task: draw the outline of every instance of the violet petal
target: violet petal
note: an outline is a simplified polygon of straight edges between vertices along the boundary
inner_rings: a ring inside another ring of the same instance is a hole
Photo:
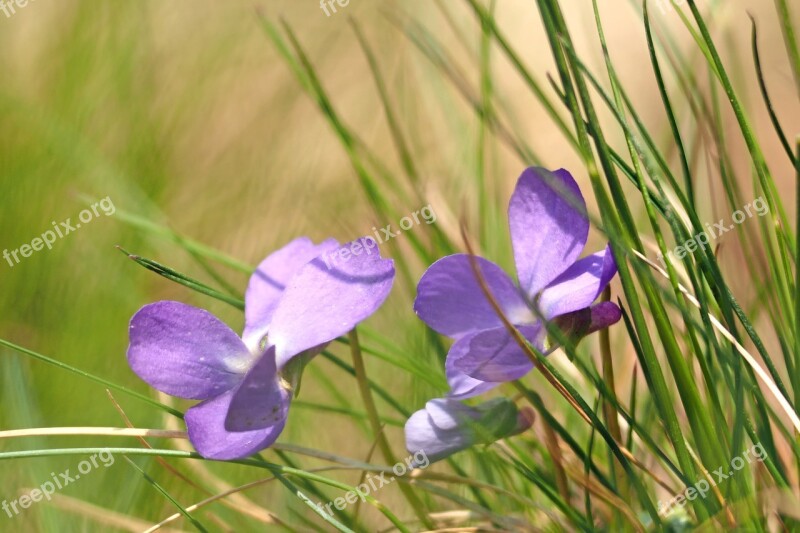
[[[275,355],[275,348],[271,347],[245,376],[242,382],[234,392],[225,421],[225,429],[229,431],[248,431],[270,427],[283,423],[286,418],[291,398],[291,392],[282,386],[276,370]]]
[[[589,328],[586,334],[590,334],[613,325],[621,319],[622,315],[621,311],[617,304],[609,301],[599,303],[590,307],[591,315],[591,320]]]
[[[245,295],[245,326],[242,338],[252,351],[258,352],[260,343],[267,331],[275,309],[288,283],[301,267],[316,257],[337,247],[338,243],[333,239],[328,239],[316,245],[308,237],[299,237],[272,253],[260,263],[250,279]]]
[[[520,287],[532,299],[571,265],[579,257],[587,241],[589,225],[584,201],[577,183],[567,171],[563,169],[551,172],[541,168],[528,168],[521,175],[511,198],[508,212],[511,237]],[[572,204],[563,197],[567,194],[573,199]]]
[[[362,247],[358,255],[353,252],[357,244],[365,240],[361,239],[344,245],[335,251],[314,259],[301,268],[289,283],[273,315],[269,336],[269,344],[276,346],[277,367],[279,371],[293,357],[304,351],[329,342],[346,333],[377,310],[389,294],[394,278],[395,271],[392,260],[381,258],[377,250]],[[345,260],[342,250],[348,250],[349,258]]]
[[[189,399],[207,399],[221,394],[237,385],[252,362],[253,356],[236,333],[209,312],[183,303],[171,301],[160,301],[143,307],[131,319],[129,331],[130,342],[127,354],[129,365],[136,374],[155,389],[177,397]]]
[[[604,250],[576,261],[574,264],[543,290],[539,299],[539,306],[544,316],[548,319],[574,311],[589,307],[599,296],[617,272],[617,267],[609,245]]]
[[[275,442],[282,431],[286,422],[285,418],[274,425],[266,428],[256,430],[239,432],[230,431],[225,428],[226,419],[235,391],[229,391],[224,394],[212,399],[204,401],[188,410],[185,415],[185,420],[190,440],[195,449],[205,458],[220,460],[227,460],[243,458],[266,448]]]
[[[476,379],[460,371],[453,366],[453,360],[449,358],[445,362],[447,380],[450,387],[447,397],[456,400],[461,400],[471,398],[477,396],[494,388],[502,383],[496,382],[488,382]]]
[[[455,254],[438,260],[430,266],[419,281],[414,308],[419,317],[434,330],[444,335],[457,338],[463,335],[500,326],[502,322],[481,288],[471,264],[470,256],[465,254]],[[479,257],[474,257],[488,288],[507,317],[514,323],[532,321],[534,317],[513,281],[498,265]]]
[[[406,449],[413,454],[424,453],[428,462],[434,462],[478,443],[488,444],[500,439],[520,433],[532,425],[532,416],[528,411],[522,412],[517,409],[513,402],[505,398],[494,398],[475,407],[468,406],[452,399],[435,399],[427,402],[425,409],[416,412],[410,417],[405,426]]]
[[[504,326],[464,336],[455,342],[448,353],[447,358],[453,368],[475,379],[488,382],[507,382],[520,378],[532,370],[534,366],[527,354],[519,345],[514,336]],[[538,346],[541,342],[542,325],[538,323],[534,325],[519,326],[518,329],[528,341]]]

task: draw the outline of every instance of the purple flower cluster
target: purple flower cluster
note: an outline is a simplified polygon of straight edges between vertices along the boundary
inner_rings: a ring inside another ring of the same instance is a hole
[[[185,418],[190,440],[200,454],[211,459],[234,459],[248,456],[273,444],[284,428],[294,388],[306,363],[325,348],[328,343],[347,332],[378,309],[389,294],[395,275],[393,262],[375,254],[361,255],[330,270],[319,257],[322,253],[335,251],[341,246],[332,238],[316,245],[309,238],[298,238],[266,258],[251,276],[245,297],[245,327],[241,338],[226,325],[208,312],[179,302],[163,301],[145,306],[132,317],[129,333],[128,362],[135,373],[154,388],[177,397],[202,401],[187,411]]]
[[[407,423],[405,429],[408,450],[426,446],[429,456],[443,457],[482,441],[490,441],[520,432],[530,426],[531,416],[520,412],[514,424],[508,423],[483,438],[475,432],[476,420],[485,406],[467,407],[458,401],[479,395],[503,383],[521,378],[533,368],[533,363],[508,329],[481,287],[473,269],[476,264],[485,283],[506,319],[538,350],[545,352],[546,329],[543,320],[565,326],[567,335],[582,336],[616,323],[621,317],[619,308],[612,302],[593,303],[616,274],[617,268],[610,248],[579,259],[587,241],[589,226],[585,203],[577,183],[566,170],[549,171],[539,168],[528,168],[521,175],[510,200],[508,216],[518,282],[514,282],[498,265],[486,259],[459,254],[444,257],[431,265],[421,278],[414,307],[418,316],[435,331],[454,339],[446,360],[446,374],[450,389],[447,398],[428,402],[425,409],[414,414]],[[515,411],[511,403],[507,411],[513,415]],[[430,450],[435,445],[437,454]]]
[[[134,315],[130,323],[128,361],[135,374],[157,390],[177,397],[201,401],[186,412],[185,419],[191,443],[203,457],[224,460],[245,457],[272,445],[285,427],[292,397],[305,365],[329,344],[375,312],[389,295],[395,274],[393,262],[371,253],[357,255],[332,267],[323,260],[353,246],[330,239],[318,244],[300,237],[268,256],[252,275],[245,296],[245,327],[241,337],[209,312],[180,302],[162,301],[145,306]],[[589,224],[581,192],[568,172],[529,168],[521,175],[509,205],[509,221],[519,284],[514,282],[499,266],[487,260],[462,254],[445,257],[431,265],[419,282],[415,311],[432,329],[455,340],[447,356],[446,373],[451,390],[446,398],[429,401],[425,409],[414,414],[406,424],[407,449],[414,451],[424,450],[433,461],[480,442],[490,442],[530,428],[532,416],[504,398],[495,398],[474,407],[461,402],[527,373],[534,367],[485,296],[473,269],[474,263],[505,316],[536,349],[544,350],[546,331],[542,321],[554,320],[571,334],[581,336],[613,324],[621,318],[618,306],[608,302],[593,304],[616,272],[616,264],[609,248],[578,260],[587,240]]]

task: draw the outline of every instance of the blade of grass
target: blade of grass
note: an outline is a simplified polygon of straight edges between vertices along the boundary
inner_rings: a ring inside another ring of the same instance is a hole
[[[385,460],[392,465],[396,464],[397,460],[389,444],[380,422],[378,412],[373,399],[363,359],[356,329],[355,328],[348,334],[356,379],[369,420],[372,427],[374,437],[377,441]],[[424,525],[429,528],[433,528],[434,524],[425,511],[422,503],[413,490],[405,484],[400,484],[401,490],[420,521]]]
[[[751,38],[751,46],[754,59],[757,77],[761,94],[767,108],[771,122],[780,141],[790,160],[795,168],[800,168],[800,162],[795,157],[791,146],[788,139],[785,134],[773,106],[768,90],[762,67],[761,56],[759,51],[757,23],[755,19],[752,15],[750,16],[752,29]]]
[[[790,62],[791,67],[794,77],[799,97],[800,95],[800,50],[793,24],[792,14],[786,0],[775,0],[778,13],[778,17],[781,27]]]
[[[184,414],[179,411],[154,400],[144,395],[80,369],[23,347],[6,340],[0,338],[0,345],[22,354],[72,373],[100,384],[111,389],[121,392],[146,403],[159,408],[176,417],[182,419]]]
[[[208,533],[208,530],[194,517],[165,489],[151,477],[138,465],[132,460],[126,456],[122,456],[126,461],[143,476],[143,478],[174,505],[187,520],[199,531],[203,533]]]
[[[230,296],[206,285],[160,263],[137,255],[133,255],[120,246],[116,247],[132,260],[141,266],[165,278],[182,285],[197,292],[201,293],[228,304],[240,310],[244,310],[244,303],[243,299]]]

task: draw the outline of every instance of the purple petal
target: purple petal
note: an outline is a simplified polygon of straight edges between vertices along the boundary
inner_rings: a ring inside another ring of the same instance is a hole
[[[533,420],[531,411],[525,410],[520,412],[512,402],[504,398],[496,398],[472,408],[452,399],[437,399],[427,402],[425,409],[416,412],[410,417],[405,426],[406,448],[416,457],[421,452],[426,460],[425,466],[478,443],[490,443],[500,439],[517,434],[531,427]]]
[[[583,198],[576,182],[568,172],[562,169],[552,172],[539,168],[528,168],[520,176],[509,205],[509,225],[520,287],[532,299],[571,265],[583,251],[588,235],[589,223]],[[565,199],[568,194],[572,202]]]
[[[272,426],[257,430],[238,432],[227,430],[225,426],[227,416],[229,412],[235,391],[229,391],[224,394],[215,398],[203,402],[191,408],[186,412],[185,419],[190,440],[195,448],[202,456],[210,459],[225,460],[244,458],[268,447],[275,442],[285,426],[286,418],[282,419]]]
[[[477,440],[473,432],[469,431],[469,427],[458,425],[449,429],[445,429],[438,427],[428,412],[428,405],[444,411],[450,409],[461,412],[463,417],[471,409],[458,402],[453,400],[440,399],[429,401],[425,409],[415,412],[406,423],[405,430],[406,448],[412,453],[423,451],[430,461],[434,462],[473,445]]]
[[[547,319],[589,307],[599,296],[617,272],[617,266],[609,245],[602,251],[578,260],[546,288],[542,291],[538,305]]]
[[[473,378],[458,370],[453,365],[453,359],[449,357],[445,361],[444,367],[447,378],[447,382],[450,386],[450,392],[447,393],[447,397],[453,400],[463,400],[477,396],[496,387],[501,384]]]
[[[430,419],[430,422],[436,427],[443,430],[451,430],[456,428],[462,423],[464,419],[469,418],[472,413],[472,408],[460,402],[452,401],[452,399],[435,399],[427,402],[425,409]]]
[[[229,431],[248,431],[267,428],[283,423],[286,418],[291,398],[291,392],[282,386],[276,370],[275,355],[275,348],[271,347],[247,374],[240,385],[234,392],[225,421],[225,429]]]
[[[293,357],[304,351],[326,343],[346,333],[377,310],[389,294],[394,278],[395,271],[392,260],[382,259],[374,246],[367,248],[364,242],[375,242],[370,238],[364,238],[342,246],[335,251],[314,259],[303,267],[289,283],[274,313],[269,335],[269,343],[276,346],[277,366],[279,370]]]
[[[448,353],[447,358],[453,368],[475,379],[488,382],[503,382],[512,381],[520,378],[532,370],[533,364],[528,356],[519,345],[514,336],[504,327],[500,327],[468,335],[463,337],[455,342]],[[536,345],[540,344],[542,328],[541,323],[517,327],[525,338]]]
[[[174,301],[161,301],[143,307],[131,319],[129,331],[130,342],[127,354],[128,362],[132,370],[142,379],[156,389],[174,396],[190,399],[208,399],[234,388],[240,381],[254,358],[240,338],[225,324],[205,310]]]
[[[611,326],[620,320],[622,316],[620,308],[614,302],[602,302],[590,307],[591,317],[590,325],[586,334],[589,334]]]
[[[555,324],[567,335],[577,342],[587,335],[610,326],[617,322],[621,319],[621,309],[614,303],[605,301],[597,304],[593,306],[559,316],[554,320]]]
[[[245,326],[243,335],[244,342],[255,352],[259,352],[259,345],[267,331],[275,309],[286,286],[300,268],[313,259],[336,248],[339,244],[333,239],[328,239],[316,246],[308,237],[299,237],[272,253],[261,262],[251,277],[245,295]]]
[[[430,266],[421,278],[417,288],[418,294],[414,304],[414,308],[419,317],[434,330],[444,335],[457,338],[463,335],[500,326],[502,322],[481,289],[470,262],[470,256],[462,253],[441,258]],[[487,286],[510,321],[514,323],[533,321],[534,317],[514,283],[499,266],[483,258],[475,257]]]

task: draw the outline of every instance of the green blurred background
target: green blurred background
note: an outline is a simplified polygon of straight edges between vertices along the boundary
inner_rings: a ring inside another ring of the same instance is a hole
[[[426,202],[434,206],[441,229],[456,240],[459,214],[473,214],[476,119],[463,100],[385,15],[401,11],[424,24],[445,43],[455,65],[474,86],[479,78],[475,62],[479,31],[471,14],[456,0],[444,2],[455,17],[450,23],[430,0],[354,0],[328,17],[315,1],[107,0],[34,0],[10,17],[0,14],[0,249],[16,249],[68,217],[74,222],[89,202],[109,196],[118,212],[100,217],[13,267],[0,261],[0,337],[150,395],[151,391],[126,367],[127,321],[140,306],[157,299],[174,299],[206,307],[238,330],[243,323],[240,312],[147,272],[115,249],[115,244],[205,281],[215,283],[192,256],[171,241],[127,222],[123,213],[134,214],[251,264],[298,235],[348,240],[390,223],[370,211],[341,145],[264,34],[258,17],[283,18],[295,29],[343,119],[395,170],[399,166],[371,76],[348,19],[357,19],[375,51],[422,176]],[[12,519],[0,512],[0,531],[136,531],[175,512],[172,506],[119,457],[113,466],[98,471]],[[124,426],[102,386],[0,347],[0,429],[52,426]],[[715,27],[752,106],[750,111],[779,173],[778,184],[788,194],[792,187],[791,170],[775,141],[753,80],[746,9],[759,19],[767,80],[785,126],[792,134],[800,116],[771,3],[751,0],[715,10]],[[603,4],[611,50],[649,126],[669,134],[657,102],[641,25],[630,2],[615,0]],[[578,167],[575,155],[505,61],[494,63],[495,91],[518,131],[547,167]],[[297,407],[281,440],[364,459],[372,443],[348,417]],[[413,290],[400,281],[387,304],[371,322],[414,362],[441,373],[436,354],[429,349],[423,326],[410,312]],[[497,7],[498,22],[537,75],[553,71],[533,1],[503,0]],[[485,253],[510,267],[503,206],[523,165],[505,146],[493,143],[489,162],[496,209],[487,225],[499,228]],[[80,456],[0,462],[0,500],[17,498],[20,491],[48,480],[51,473],[77,468]],[[363,409],[349,376],[321,360],[306,373],[301,400]],[[442,391],[370,359],[370,374],[413,410]],[[56,437],[0,440],[0,450],[106,445],[137,446],[135,439]],[[601,73],[590,2],[568,0],[573,34],[584,25],[586,59]],[[247,493],[251,499],[287,518],[302,510],[280,486],[267,486]],[[185,505],[204,496],[150,460],[136,460]],[[115,396],[136,427],[164,428],[168,422],[157,410],[119,394]],[[211,523],[223,530],[247,531],[259,524],[215,503]],[[240,467],[214,465],[210,470],[234,484],[264,476]],[[243,292],[248,276],[220,266],[224,279]],[[658,23],[677,28],[677,17],[652,10]],[[395,488],[387,488],[380,498],[403,507]],[[397,454],[403,452],[400,428],[389,428]],[[734,270],[741,257],[732,249],[723,264]],[[412,230],[428,243],[432,229],[422,224]],[[383,253],[402,253],[408,244],[401,238]],[[411,213],[425,204],[395,205],[399,213]],[[189,477],[201,476],[192,466],[175,462]],[[411,262],[411,273],[416,279],[426,266]],[[746,154],[741,156],[741,175],[748,175]]]

